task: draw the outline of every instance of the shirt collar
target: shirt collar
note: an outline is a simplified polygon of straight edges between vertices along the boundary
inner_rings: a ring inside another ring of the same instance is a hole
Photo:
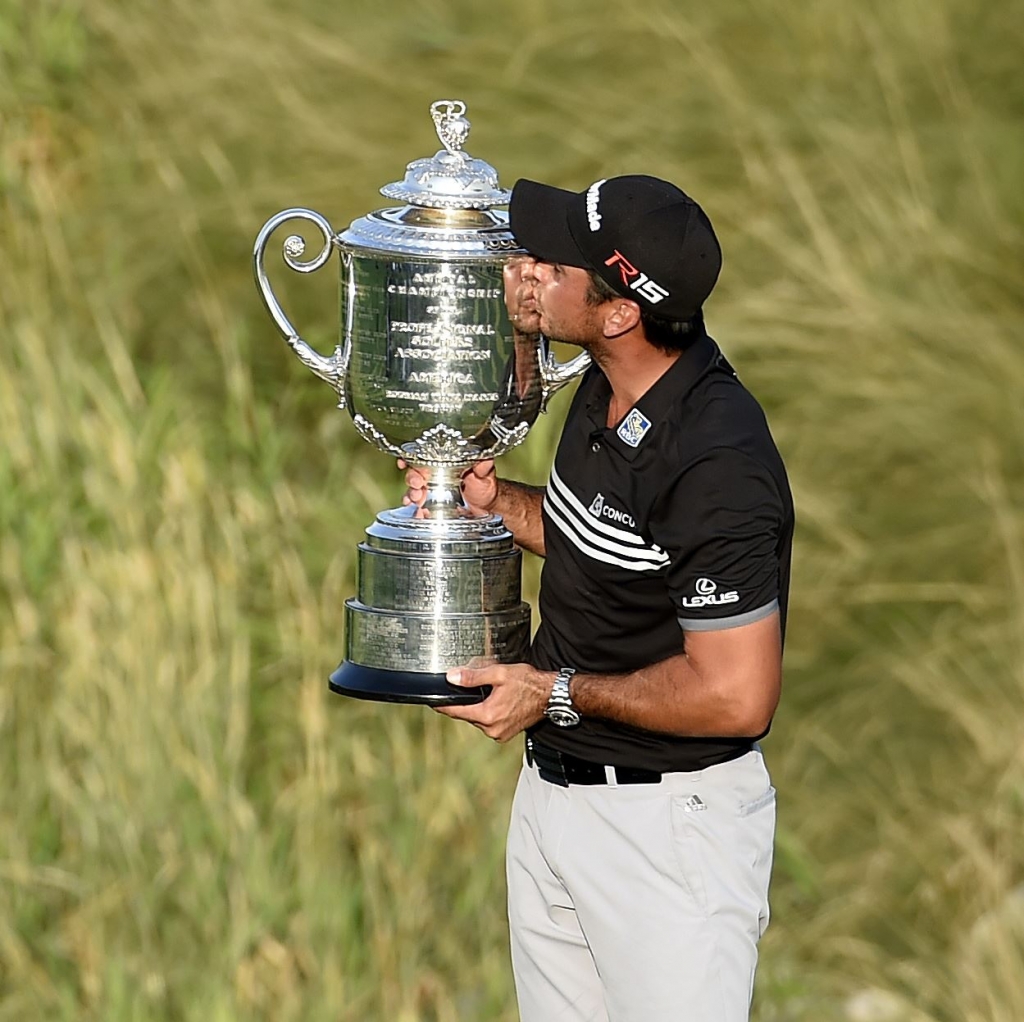
[[[586,403],[586,412],[595,433],[601,431],[603,441],[627,460],[632,461],[651,440],[651,435],[679,402],[683,400],[698,381],[724,359],[715,341],[704,333],[693,342],[640,398],[633,407],[651,424],[635,447],[624,441],[618,431],[624,419],[632,413],[631,408],[621,420],[611,427],[605,426],[611,389],[606,377],[599,371]]]

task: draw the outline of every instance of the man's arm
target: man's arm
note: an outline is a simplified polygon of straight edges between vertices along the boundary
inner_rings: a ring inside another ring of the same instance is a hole
[[[709,737],[757,737],[767,730],[781,693],[781,640],[778,613],[756,622],[730,629],[686,633],[684,653],[623,676],[575,674],[570,685],[571,697],[581,713],[667,734]]]
[[[497,496],[490,510],[501,515],[507,528],[511,531],[517,545],[542,557],[546,555],[542,513],[542,506],[545,489],[519,482],[497,479]]]
[[[621,675],[576,674],[570,684],[571,698],[584,717],[598,717],[665,734],[714,737],[757,737],[767,729],[780,697],[782,647],[778,612],[755,622],[731,628],[686,633],[685,652],[639,670]],[[472,723],[498,742],[505,742],[541,719],[556,675],[522,664],[464,668],[448,671],[448,681],[466,686],[491,685],[493,691],[483,702],[469,706],[438,707],[439,712]]]

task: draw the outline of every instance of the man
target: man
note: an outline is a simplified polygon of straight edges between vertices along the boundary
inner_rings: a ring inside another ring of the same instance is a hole
[[[464,495],[471,508],[500,513],[520,545],[546,558],[540,589],[541,623],[527,664],[459,668],[448,673],[453,684],[492,687],[480,704],[441,709],[503,742],[526,730],[526,760],[515,797],[508,841],[507,868],[512,957],[523,1022],[738,1022],[748,1018],[758,941],[768,921],[767,895],[774,829],[774,794],[756,741],[766,733],[779,698],[793,512],[785,471],[759,407],[704,330],[702,306],[717,280],[722,258],[711,224],[701,208],[677,187],[652,177],[630,176],[600,181],[578,194],[523,180],[513,190],[509,219],[517,240],[531,255],[506,271],[507,299],[515,330],[581,345],[594,359],[571,404],[546,491],[497,478],[492,462],[477,465],[463,478]],[[407,501],[423,502],[425,478],[410,470]]]

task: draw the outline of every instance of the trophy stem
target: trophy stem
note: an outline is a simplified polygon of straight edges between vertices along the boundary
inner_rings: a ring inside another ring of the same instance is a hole
[[[440,520],[469,517],[471,513],[467,507],[461,493],[461,478],[467,466],[435,465],[424,471],[429,477],[427,496],[422,508],[428,512],[431,518]]]

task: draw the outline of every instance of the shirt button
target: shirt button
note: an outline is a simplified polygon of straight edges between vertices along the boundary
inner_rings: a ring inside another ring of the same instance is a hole
[[[592,452],[599,452],[601,448],[601,442],[596,440],[592,443],[591,448]]]

